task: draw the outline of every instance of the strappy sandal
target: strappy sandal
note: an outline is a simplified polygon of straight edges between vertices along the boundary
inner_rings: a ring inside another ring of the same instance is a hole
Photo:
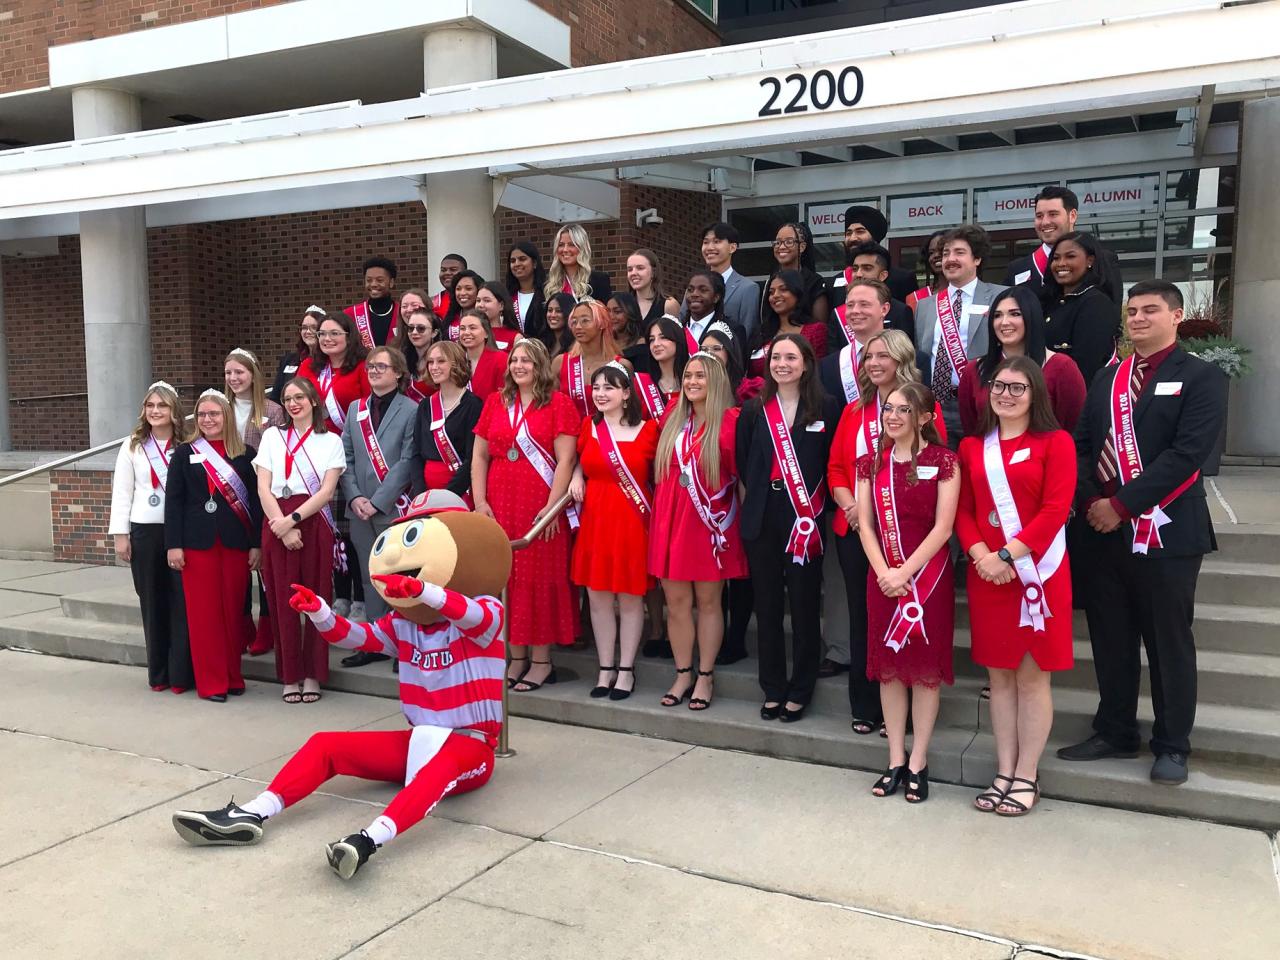
[[[922,803],[928,799],[929,791],[928,766],[927,765],[919,771],[912,771],[907,767],[905,798],[908,803]]]
[[[521,681],[524,676],[529,670],[529,666],[525,666],[516,677],[507,676],[507,685],[508,689],[513,688],[517,683]],[[510,658],[510,663],[529,663],[530,657],[514,657]]]
[[[609,692],[609,699],[612,701],[621,701],[630,697],[634,689],[634,679],[632,689],[621,690],[617,687],[617,683],[621,678],[620,674],[624,672],[634,674],[634,666],[630,667],[618,666],[616,669],[619,674],[614,686]]]
[[[595,686],[589,693],[590,697],[596,699],[607,697],[611,692],[617,679],[615,675],[614,682],[606,686],[602,685]],[[613,666],[606,667],[602,666],[599,668],[601,673],[617,673],[618,668]]]
[[[687,708],[692,711],[699,712],[708,709],[712,702],[710,698],[691,697]],[[713,677],[715,671],[706,671],[698,670],[696,674],[700,677]]]
[[[976,796],[973,801],[973,805],[979,812],[994,812],[996,808],[1004,799],[1008,791],[994,788],[983,792]],[[1015,778],[998,773],[993,779],[993,788],[995,781],[1007,781],[1012,785]]]
[[[305,704],[309,704],[317,702],[321,699],[322,695],[320,691],[310,691],[312,692],[303,691],[301,702]]]
[[[554,666],[541,683],[526,679],[527,669],[521,677],[512,688],[513,692],[533,692],[545,685],[551,685],[556,683],[558,679]],[[541,661],[531,660],[530,670],[533,665],[550,665],[551,660]]]
[[[664,694],[659,703],[664,707],[674,707],[679,705],[692,692],[693,684],[688,688],[678,695],[670,692]],[[684,668],[676,668],[677,675],[682,674],[691,673],[693,669],[692,665]]]
[[[1012,782],[1026,785],[1027,786],[1010,788],[995,809],[997,815],[1010,818],[1024,816],[1032,810],[1041,795],[1038,780],[1033,781],[1023,778],[1013,777]],[[1032,793],[1032,802],[1027,804],[1012,798],[1012,794]],[[1001,807],[1008,807],[1013,809],[1007,810],[1001,809]]]
[[[873,796],[880,797],[887,797],[893,795],[898,790],[908,766],[904,764],[896,767],[887,767],[885,773],[876,781],[871,790]]]
[[[298,704],[303,702],[303,695],[301,691],[293,691],[282,694],[282,701],[287,704]]]
[[[870,721],[858,719],[852,719],[851,727],[854,733],[862,736],[869,735],[876,732],[876,724]]]

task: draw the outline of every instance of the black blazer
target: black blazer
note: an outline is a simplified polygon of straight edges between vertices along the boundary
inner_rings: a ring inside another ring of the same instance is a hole
[[[1146,381],[1134,409],[1135,432],[1144,467],[1140,477],[1121,487],[1115,495],[1135,518],[1172,492],[1203,464],[1214,445],[1226,416],[1228,380],[1218,368],[1186,352],[1178,345]],[[1078,463],[1077,508],[1082,514],[1090,501],[1103,495],[1094,470],[1111,426],[1110,395],[1118,366],[1104,368],[1092,381],[1075,435]],[[1151,556],[1194,556],[1213,551],[1216,545],[1202,479],[1198,480],[1164,510],[1171,522],[1160,530],[1164,549],[1152,549]],[[1181,382],[1180,392],[1156,395],[1159,383]],[[1126,520],[1117,533],[1131,543],[1134,529]]]
[[[1003,280],[1003,286],[1014,287],[1016,275],[1026,272],[1030,274],[1028,278],[1023,284],[1033,290],[1039,297],[1043,296],[1043,281],[1033,264],[1032,254],[1010,261]],[[1108,248],[1102,247],[1101,252],[1108,265],[1109,283],[1102,291],[1117,305],[1123,303],[1123,283],[1118,256]]]
[[[206,512],[205,505],[209,498],[206,472],[202,464],[189,462],[193,450],[188,442],[177,447],[171,459],[166,487],[165,520],[164,531],[166,549],[211,549],[216,539],[228,548],[243,550],[259,548],[263,516],[258,495],[256,474],[251,462],[257,452],[251,447],[243,454],[229,461],[247,488],[249,499],[248,507],[251,523],[247,530],[219,492],[213,495],[219,507],[212,515]]]
[[[552,345],[545,321],[545,313],[546,303],[543,291],[539,288],[535,287],[526,315],[522,317],[524,328],[521,336],[539,340],[550,349]],[[518,293],[518,286],[515,290],[508,290],[514,303]]]
[[[266,396],[278,403],[285,385],[290,380],[297,376],[297,369],[305,357],[295,352],[292,352],[282,355],[278,363],[275,379],[272,386],[266,392]],[[292,370],[285,369],[292,366]]]
[[[741,532],[744,539],[754,540],[760,536],[771,490],[770,479],[773,461],[773,448],[761,398],[755,398],[748,402],[739,418],[736,436],[736,453],[738,476],[745,489],[741,513]],[[809,424],[793,424],[791,434],[803,477],[811,494],[825,480],[831,443],[844,405],[828,395],[824,395],[820,430],[808,430]]]
[[[471,485],[471,459],[475,436],[474,429],[480,417],[485,402],[469,390],[464,392],[457,406],[445,418],[445,432],[459,454],[461,464],[445,488],[461,497],[469,493]],[[413,460],[414,469],[410,492],[415,496],[425,491],[424,468],[425,461],[441,461],[431,430],[431,402],[425,399],[418,406],[415,431],[417,453]]]
[[[1069,356],[1078,366],[1086,384],[1092,383],[1094,377],[1112,358],[1121,329],[1120,307],[1098,288],[1091,287],[1082,293],[1067,296],[1052,304],[1045,304],[1045,344],[1054,351]]]

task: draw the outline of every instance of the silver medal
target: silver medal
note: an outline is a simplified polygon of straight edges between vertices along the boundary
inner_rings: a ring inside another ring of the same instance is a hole
[[[286,484],[282,490],[281,496],[286,498],[292,495],[290,488]]]
[[[682,473],[679,476],[678,481],[679,485],[686,488],[690,485],[690,480],[688,474]]]
[[[518,459],[519,455],[517,449],[514,447],[510,447],[507,452],[507,460],[514,462]]]
[[[205,503],[204,509],[207,513],[212,514],[216,512],[217,508],[217,503],[212,497]]]
[[[991,526],[998,529],[1001,525],[999,515],[994,509],[989,515],[988,520]]]
[[[161,501],[160,496],[156,493],[152,493],[148,498],[148,504],[152,507],[158,507]]]

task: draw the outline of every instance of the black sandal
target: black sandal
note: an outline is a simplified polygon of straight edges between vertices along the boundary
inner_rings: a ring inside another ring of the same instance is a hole
[[[685,690],[679,695],[669,692],[663,695],[659,703],[665,707],[675,707],[684,701],[685,697],[691,693],[693,687],[692,683],[689,688]],[[676,674],[691,673],[693,669],[692,665],[684,668],[676,668]]]
[[[908,803],[922,803],[928,799],[929,791],[928,769],[927,765],[919,771],[912,771],[907,766],[907,785],[904,797]]]
[[[514,678],[508,675],[506,679],[508,689],[512,688],[523,678],[524,674],[528,672],[530,666],[527,666]],[[510,658],[510,663],[528,663],[531,657],[518,658],[514,657]]]
[[[513,692],[533,692],[545,685],[555,684],[558,678],[554,666],[543,681],[537,682],[525,679],[528,672],[527,669],[521,677],[512,688]],[[551,660],[541,661],[531,660],[530,670],[533,665],[549,665]]]
[[[887,797],[893,795],[898,790],[908,766],[904,764],[897,767],[887,767],[885,772],[874,784],[871,791],[873,796],[880,797]]]
[[[996,808],[1004,799],[1007,794],[1008,790],[988,789],[974,798],[973,805],[979,812],[994,812]],[[993,786],[995,781],[1005,780],[1012,784],[1015,778],[998,773],[993,779]]]
[[[630,697],[634,689],[634,680],[632,689],[621,690],[616,687],[617,680],[615,680],[615,685],[610,690],[608,696],[611,701],[621,701]],[[616,671],[621,672],[634,673],[634,667],[617,666]],[[620,676],[616,679],[620,680]]]
[[[1038,800],[1040,795],[1038,780],[1032,781],[1023,778],[1013,777],[1011,782],[1024,784],[1027,786],[1010,788],[995,809],[997,815],[1010,818],[1023,816],[1030,812]],[[1014,793],[1031,793],[1033,797],[1030,805],[1011,798]],[[1014,808],[1009,811],[1001,810],[1000,805]]]
[[[612,690],[614,685],[612,683],[607,686],[596,686],[588,693],[591,698],[599,699],[608,696]],[[612,672],[617,673],[618,667],[605,667],[601,666],[599,671],[603,673]],[[617,679],[615,676],[614,680],[615,684]]]
[[[699,712],[707,709],[711,704],[711,699],[706,699],[698,697],[691,697],[687,708],[692,711]],[[701,677],[713,677],[714,671],[706,671],[698,670],[697,675]]]
[[[852,731],[861,736],[870,735],[876,731],[876,723],[869,721],[854,718],[851,723]]]

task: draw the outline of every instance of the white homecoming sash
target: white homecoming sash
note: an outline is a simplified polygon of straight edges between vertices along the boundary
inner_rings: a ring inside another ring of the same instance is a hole
[[[596,438],[606,464],[610,469],[622,493],[644,521],[648,521],[651,511],[651,505],[644,487],[638,483],[625,461],[606,421],[602,418],[595,426]]]
[[[812,496],[807,489],[795,450],[793,438],[779,400],[776,396],[763,406],[775,460],[779,466],[785,488],[796,516],[786,547],[794,563],[802,564],[822,555],[822,541],[817,531],[816,515],[822,510],[824,479],[819,482]]]
[[[367,405],[367,398],[360,398],[357,418],[366,451],[380,483],[384,482],[389,472],[389,468],[373,427]],[[403,516],[411,502],[407,492],[401,491],[394,504],[398,516]]]
[[[884,643],[896,653],[914,639],[929,643],[923,622],[924,606],[936,588],[949,560],[948,548],[944,545],[911,580],[908,594],[897,598],[897,607],[884,636]],[[885,558],[891,566],[896,568],[904,565],[906,559],[897,522],[892,450],[886,452],[881,472],[887,472],[887,483],[881,484],[878,473],[873,483],[880,539]]]
[[[556,466],[555,459],[533,439],[528,428],[527,417],[522,415],[518,421],[516,416],[519,397],[517,396],[514,403],[508,407],[509,422],[516,431],[515,442],[517,446],[550,490],[554,488],[554,477]],[[578,528],[579,522],[577,506],[571,503],[566,511],[571,531]]]
[[[967,358],[960,332],[958,318],[954,316],[952,300],[948,290],[939,293],[936,299],[937,307],[937,316],[940,332],[940,340],[950,359],[952,367],[951,375],[953,387],[958,385],[961,372],[965,369]]]
[[[162,450],[150,434],[143,444],[143,449],[151,468],[153,484],[153,489],[165,490],[169,465],[169,457],[166,450]]]
[[[190,444],[193,450],[205,456],[203,466],[206,474],[236,515],[248,530],[252,525],[249,509],[249,492],[242,480],[228,461],[223,458],[204,437],[199,437]]]
[[[294,452],[294,463],[310,498],[316,496],[321,488],[321,479],[305,446],[305,436],[303,441]],[[330,504],[326,504],[321,508],[321,513],[333,535],[333,568],[345,573],[347,569],[347,559],[342,537],[338,529],[337,523]]]
[[[456,473],[461,465],[461,458],[445,429],[446,416],[443,407],[443,403],[440,393],[435,393],[429,399],[431,420],[430,427],[433,440],[442,461],[452,473]]]
[[[676,445],[676,455],[685,488],[699,519],[710,534],[713,554],[718,569],[722,569],[720,556],[728,547],[726,533],[737,513],[737,498],[733,494],[733,479],[726,483],[713,495],[706,488],[701,478],[692,437],[693,416],[689,417],[683,429],[680,443]],[[718,510],[716,504],[723,504],[727,493],[729,506]]]
[[[1029,555],[1015,560],[1013,565],[1023,586],[1020,626],[1032,626],[1035,632],[1043,632],[1045,618],[1053,617],[1044,594],[1043,583],[1055,574],[1065,554],[1065,524],[1059,530],[1038,563],[1034,562]],[[1007,544],[1024,528],[1007,478],[1001,450],[998,429],[994,429],[984,438],[984,467],[1003,535]]]
[[[856,340],[852,340],[849,344],[842,348],[839,355],[839,372],[846,403],[852,403],[858,398],[859,392],[857,378],[857,371],[858,361],[855,355],[859,352]]]
[[[320,391],[329,418],[334,424],[338,431],[341,431],[345,423],[345,414],[337,400],[334,389],[334,375],[331,363],[321,371],[318,376]]]

